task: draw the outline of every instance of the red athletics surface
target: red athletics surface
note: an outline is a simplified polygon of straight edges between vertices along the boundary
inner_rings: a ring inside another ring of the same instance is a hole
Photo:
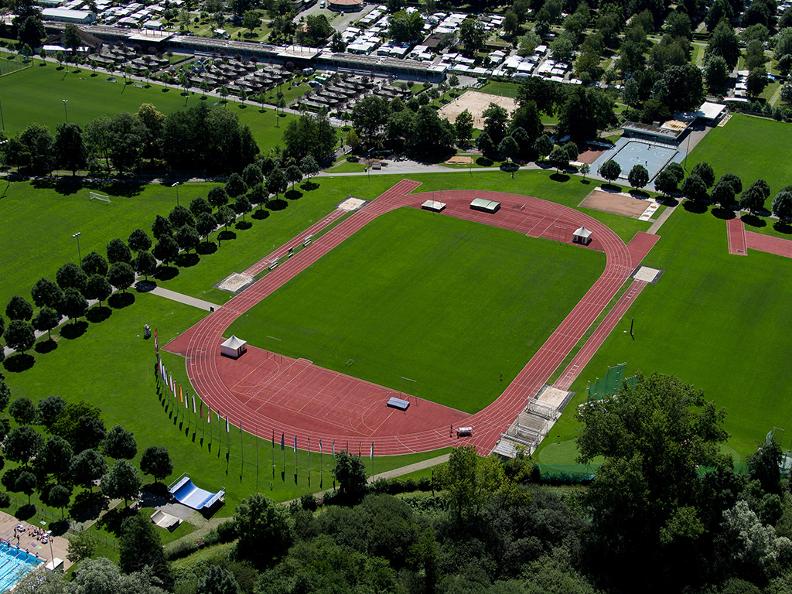
[[[746,231],[745,235],[747,247],[751,249],[790,258],[792,258],[792,240]]]
[[[376,453],[390,455],[431,450],[464,443],[474,444],[481,453],[488,453],[512,421],[560,365],[634,270],[636,258],[651,248],[650,241],[640,236],[630,248],[607,226],[584,213],[559,204],[520,195],[481,191],[443,191],[410,195],[420,184],[404,179],[316,240],[309,248],[302,250],[171,342],[167,349],[185,355],[189,380],[205,402],[236,425],[265,439],[283,433],[289,441],[296,435],[300,446],[318,451],[319,439],[326,443],[374,442]],[[504,391],[494,402],[472,416],[409,395],[412,404],[406,413],[391,411],[385,404],[386,395],[399,393],[352,377],[322,369],[305,360],[294,360],[252,347],[238,362],[222,358],[218,352],[224,333],[234,320],[278,289],[375,218],[399,207],[416,207],[429,198],[448,204],[443,214],[514,230],[531,236],[570,242],[572,231],[582,225],[592,230],[594,241],[588,248],[604,251],[607,265],[598,279]],[[495,215],[469,210],[469,202],[477,197],[500,201],[502,207]],[[459,439],[450,436],[450,426],[468,425],[474,428],[473,438]]]
[[[727,232],[728,250],[730,254],[747,256],[747,245],[744,227],[744,223],[738,218],[734,218],[727,221]]]

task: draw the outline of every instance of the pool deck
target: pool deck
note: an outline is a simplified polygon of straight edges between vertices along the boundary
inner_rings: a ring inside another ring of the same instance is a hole
[[[38,526],[22,521],[7,513],[0,511],[0,537],[10,543],[38,556],[46,563],[51,561],[52,554],[63,561],[63,569],[67,570],[73,563],[67,559],[68,541],[65,537],[50,537],[50,542],[45,545],[34,537],[29,535],[28,531],[34,528],[40,528],[46,530],[46,526]],[[20,532],[18,542],[13,529],[20,524],[25,527],[25,532]]]

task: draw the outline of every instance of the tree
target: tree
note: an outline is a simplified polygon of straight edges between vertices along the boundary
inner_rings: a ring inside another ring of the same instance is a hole
[[[569,159],[566,151],[561,147],[555,147],[548,157],[548,162],[560,173],[566,170],[569,165]]]
[[[46,427],[50,428],[66,407],[66,402],[59,396],[49,396],[39,401],[37,407],[37,417],[39,422]]]
[[[760,95],[769,82],[767,72],[764,67],[757,67],[750,71],[746,81],[747,90],[749,95],[755,97]]]
[[[62,291],[55,283],[48,279],[42,278],[37,281],[31,290],[31,294],[34,304],[38,307],[48,307],[56,309],[63,297]]]
[[[153,446],[148,448],[144,451],[140,461],[140,465],[141,471],[154,477],[156,481],[161,481],[173,472],[173,465],[166,447]]]
[[[81,267],[87,276],[98,275],[103,276],[107,274],[108,268],[107,260],[102,256],[95,252],[91,252],[82,259]]]
[[[287,178],[283,171],[280,167],[276,167],[270,174],[267,179],[267,188],[270,193],[274,193],[278,197],[281,192],[285,192],[287,188]]]
[[[10,400],[10,390],[7,385],[4,381],[2,377],[0,377],[0,411],[4,411]]]
[[[85,291],[85,297],[89,299],[96,299],[100,304],[112,294],[112,287],[106,278],[98,274],[93,274],[88,280]]]
[[[159,240],[155,246],[153,253],[154,257],[166,264],[174,261],[178,255],[179,247],[175,239],[170,235],[164,235]]]
[[[521,25],[519,17],[513,10],[509,10],[504,14],[503,28],[506,35],[512,38],[516,36],[521,30]]]
[[[563,34],[555,38],[550,45],[551,52],[554,60],[564,62],[569,62],[571,59],[574,53],[576,45],[573,39],[569,35]]]
[[[192,200],[189,205],[189,209],[196,219],[202,214],[208,213],[212,213],[212,208],[208,201],[201,197],[199,197]]]
[[[285,169],[285,174],[289,182],[291,182],[292,188],[294,190],[294,185],[302,179],[302,172],[297,165],[291,165]]]
[[[505,479],[503,468],[493,459],[479,458],[474,448],[469,446],[452,449],[447,466],[435,474],[436,482],[445,490],[445,498],[456,522],[460,524],[478,518],[482,507],[488,495],[496,491]]]
[[[194,217],[190,211],[190,210],[182,206],[177,206],[168,214],[168,219],[172,227],[171,228],[175,230],[185,225],[194,226]]]
[[[567,92],[566,99],[559,110],[559,130],[564,134],[569,134],[574,141],[582,142],[596,137],[599,131],[604,129],[616,123],[613,101],[602,92],[596,89],[589,89],[582,86],[576,86]]]
[[[299,165],[299,168],[304,175],[309,178],[319,173],[320,170],[319,165],[316,160],[313,156],[309,154],[302,158]]]
[[[37,483],[35,475],[28,471],[22,471],[17,477],[14,486],[16,490],[25,494],[28,496],[28,500],[27,504],[30,505],[30,498],[34,491]]]
[[[68,549],[67,556],[72,562],[77,563],[84,560],[88,564],[94,562],[90,559],[94,556],[96,548],[96,539],[92,532],[88,530],[83,530],[71,533],[67,536],[68,542]],[[98,561],[109,564],[111,567],[115,567],[111,562],[105,559],[101,559]],[[82,570],[80,571],[81,577],[85,575]],[[90,574],[90,567],[88,571]]]
[[[9,409],[9,413],[18,425],[23,425],[31,424],[36,418],[36,408],[33,402],[27,398],[18,398],[11,402]]]
[[[494,103],[492,103],[483,111],[484,121],[484,125],[483,132],[489,135],[493,143],[497,146],[505,137],[507,133],[508,115],[506,109]]]
[[[137,273],[143,275],[145,280],[148,280],[148,276],[153,274],[155,272],[157,264],[155,257],[149,251],[140,251],[137,255],[134,262],[134,268]]]
[[[783,452],[780,446],[771,432],[759,448],[747,458],[748,475],[751,480],[758,481],[762,490],[766,493],[780,494],[782,489],[781,480],[781,465],[783,456]]]
[[[695,202],[702,203],[706,203],[707,199],[707,187],[703,180],[698,175],[692,174],[686,178],[682,186],[682,193],[689,199]]]
[[[208,194],[208,202],[216,208],[222,207],[228,203],[228,195],[223,187],[218,186],[211,189]]]
[[[336,457],[336,462],[333,471],[333,475],[338,482],[339,486],[337,497],[340,502],[349,505],[354,505],[362,501],[366,491],[366,478],[365,469],[361,461],[346,452],[341,452]]]
[[[42,446],[43,438],[30,426],[24,425],[16,427],[9,432],[4,441],[4,449],[5,457],[13,462],[17,462],[25,466],[38,454]]]
[[[649,177],[647,169],[643,166],[639,164],[633,166],[628,175],[628,181],[633,188],[642,188],[649,182]]]
[[[727,181],[719,180],[718,182],[713,188],[711,192],[711,199],[713,203],[721,205],[719,206],[725,210],[732,211],[737,206],[736,197],[733,185]]]
[[[98,480],[106,474],[107,468],[104,458],[96,450],[88,448],[80,452],[73,457],[70,466],[70,474],[73,481],[79,485],[91,489],[93,485],[94,481]]]
[[[658,84],[655,84],[652,90],[652,97],[660,101],[668,107],[671,112],[682,111],[687,111],[699,106],[704,96],[702,73],[699,67],[692,64],[683,64],[685,65],[669,66],[664,72]]]
[[[540,159],[545,157],[549,155],[552,151],[553,147],[553,143],[547,135],[543,134],[537,138],[534,144],[533,149],[539,158]]]
[[[459,38],[466,54],[471,56],[483,48],[486,35],[483,25],[474,17],[469,17],[462,21],[459,30]]]
[[[738,40],[733,28],[726,21],[720,21],[712,32],[707,49],[707,56],[721,56],[725,61],[730,71],[736,66],[740,53]]]
[[[255,494],[239,503],[233,518],[236,533],[239,537],[235,551],[238,558],[248,560],[260,567],[267,566],[286,552],[291,542],[291,536],[286,518],[282,510],[271,501],[260,494]]]
[[[216,215],[216,219],[218,223],[223,225],[226,230],[228,225],[234,222],[236,218],[236,214],[231,208],[227,206],[223,206],[218,209]]]
[[[482,153],[485,157],[492,158],[496,156],[497,148],[489,134],[483,131],[478,137],[477,142],[477,147]]]
[[[742,182],[740,178],[736,175],[731,173],[727,173],[722,175],[718,182],[719,183],[727,183],[731,185],[736,195],[742,192]]]
[[[370,147],[376,147],[381,143],[381,139],[384,128],[390,114],[388,102],[382,98],[375,95],[368,95],[353,106],[351,117],[354,128],[360,136],[365,146]]]
[[[110,457],[116,459],[124,459],[129,460],[135,457],[137,450],[137,445],[135,440],[133,434],[119,425],[116,425],[107,432],[102,444],[102,448],[105,454]]]
[[[115,262],[110,268],[107,278],[111,285],[117,289],[125,292],[135,281],[135,273],[131,266],[125,262]]]
[[[84,402],[83,401],[68,403],[64,410],[50,429],[53,434],[62,437],[68,441],[76,452],[81,452],[86,449],[90,448],[94,449],[98,447],[106,434],[105,428],[100,415],[100,409]]]
[[[198,234],[208,240],[208,236],[217,226],[217,222],[214,216],[210,213],[201,213],[196,220],[196,230]]]
[[[472,136],[473,130],[473,119],[471,113],[467,110],[465,110],[458,115],[456,120],[454,123],[457,144],[463,147],[468,145]]]
[[[11,320],[18,320],[29,321],[34,313],[32,307],[22,296],[13,296],[10,300],[5,311],[7,317]]]
[[[519,157],[520,147],[513,137],[509,136],[505,136],[498,146],[498,152],[501,157],[512,161]]]
[[[87,151],[80,126],[75,123],[66,122],[58,125],[56,131],[54,142],[54,148],[55,160],[58,165],[67,169],[71,170],[74,176],[77,170],[85,166],[87,162]],[[72,25],[67,25],[67,29]]]
[[[152,244],[151,240],[144,230],[140,229],[135,229],[130,235],[127,242],[130,249],[135,252],[147,251],[151,248]]]
[[[241,176],[237,173],[233,173],[228,179],[225,185],[225,190],[228,196],[235,198],[243,194],[247,190],[247,186]]]
[[[19,353],[23,353],[32,347],[35,341],[35,335],[32,325],[28,322],[21,320],[12,320],[5,330],[4,336],[6,344],[8,347]]]
[[[60,321],[60,316],[55,309],[46,306],[41,309],[33,320],[32,324],[35,330],[40,332],[47,331],[49,340],[51,340],[51,330],[57,327]]]
[[[729,74],[729,69],[725,59],[719,55],[711,55],[705,60],[704,71],[704,78],[710,92],[717,92],[723,90],[727,85]]]
[[[651,570],[660,590],[680,590],[680,584],[674,580],[684,577],[686,571],[696,571],[697,547],[703,544],[705,514],[714,514],[716,524],[720,521],[718,504],[728,506],[729,501],[705,501],[699,498],[708,479],[700,474],[700,468],[731,468],[731,463],[720,454],[720,445],[728,437],[722,426],[724,415],[696,389],[671,376],[640,377],[634,386],[625,385],[603,406],[584,406],[578,413],[584,427],[577,440],[581,461],[586,463],[599,456],[605,459],[585,498],[592,520],[592,553],[611,582],[630,590],[630,584],[638,584]],[[621,568],[617,575],[608,573],[617,567]]]
[[[239,594],[240,590],[239,584],[232,573],[223,567],[218,565],[211,565],[198,583],[196,592],[216,594]]]
[[[264,179],[260,168],[256,163],[251,163],[245,167],[242,173],[242,179],[245,185],[249,188],[261,183]]]
[[[753,216],[764,210],[766,201],[770,194],[770,189],[766,182],[762,179],[758,179],[743,193],[740,202],[740,207],[749,211]]]
[[[122,571],[127,574],[143,570],[148,566],[155,576],[161,581],[164,588],[171,590],[173,586],[173,578],[166,560],[160,539],[151,522],[136,514],[125,519],[121,526],[121,533],[119,541],[119,565]],[[116,466],[130,466],[126,461],[119,461]]]
[[[599,169],[599,174],[605,179],[610,182],[612,182],[620,176],[621,172],[621,168],[617,161],[611,160],[606,161]]]
[[[64,290],[71,288],[75,289],[80,292],[84,290],[87,282],[87,276],[85,272],[75,264],[67,263],[59,268],[56,274],[56,281],[59,287]]]
[[[141,482],[136,470],[127,460],[117,460],[108,473],[103,476],[101,482],[101,489],[104,495],[111,499],[120,498],[124,500],[125,505],[127,505],[128,500],[136,497],[140,490]]]
[[[48,505],[61,509],[61,520],[64,516],[64,508],[69,504],[71,496],[71,490],[61,484],[55,484],[49,490],[47,496],[47,501]]]
[[[776,37],[775,52],[775,56],[777,60],[781,60],[785,56],[792,55],[792,27],[787,27],[778,32]]]
[[[18,37],[21,42],[33,49],[40,47],[42,42],[46,37],[46,31],[40,18],[36,15],[26,17],[18,26]]]
[[[714,172],[712,168],[708,163],[704,162],[700,162],[695,165],[691,171],[691,175],[696,175],[701,178],[701,179],[708,188],[714,184],[715,178]]]
[[[190,225],[185,224],[177,229],[175,235],[175,239],[178,247],[188,252],[196,248],[200,242],[200,238],[195,227]]]
[[[792,190],[788,190],[784,189],[777,194],[774,199],[772,205],[772,211],[774,215],[778,217],[781,222],[788,225],[792,219]]]
[[[261,20],[257,12],[251,10],[244,12],[242,19],[242,26],[250,31],[251,35],[259,25]]]
[[[36,457],[36,462],[37,472],[44,474],[48,474],[52,473],[58,477],[62,477],[71,481],[69,474],[73,455],[73,450],[70,444],[64,439],[58,436],[52,436],[42,446]]]
[[[160,240],[163,236],[168,236],[172,234],[173,227],[168,219],[161,216],[162,215],[157,215],[153,224],[152,225],[152,232],[155,239]],[[209,200],[211,204],[212,192],[217,188],[213,188],[209,193]]]
[[[408,43],[412,44],[421,40],[423,33],[423,29],[424,23],[422,15],[417,11],[408,12],[401,10],[389,16],[389,31],[391,38],[400,43]]]

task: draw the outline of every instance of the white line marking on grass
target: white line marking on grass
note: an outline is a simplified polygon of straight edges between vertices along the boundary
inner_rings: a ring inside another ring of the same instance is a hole
[[[280,338],[269,335],[268,335],[265,337],[278,341],[283,341]]]

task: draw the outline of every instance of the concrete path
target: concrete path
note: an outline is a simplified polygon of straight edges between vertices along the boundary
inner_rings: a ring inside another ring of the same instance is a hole
[[[674,212],[678,205],[675,206],[667,206],[665,210],[661,214],[653,223],[647,231],[648,234],[656,235],[660,228],[670,217]]]
[[[461,174],[479,172],[497,172],[502,170],[498,167],[475,167],[471,168],[461,167],[449,167],[441,165],[425,165],[412,162],[409,164],[391,164],[379,170],[372,169],[367,171],[336,173],[329,171],[320,172],[316,177],[346,177],[382,175],[405,175],[435,173],[456,173]],[[530,163],[520,167],[515,173],[517,176],[521,171],[542,169],[534,163]],[[506,174],[509,172],[502,172]]]
[[[183,294],[161,287],[156,287],[149,292],[152,294],[203,310],[208,311],[213,311],[219,309],[221,306],[207,301]]]

